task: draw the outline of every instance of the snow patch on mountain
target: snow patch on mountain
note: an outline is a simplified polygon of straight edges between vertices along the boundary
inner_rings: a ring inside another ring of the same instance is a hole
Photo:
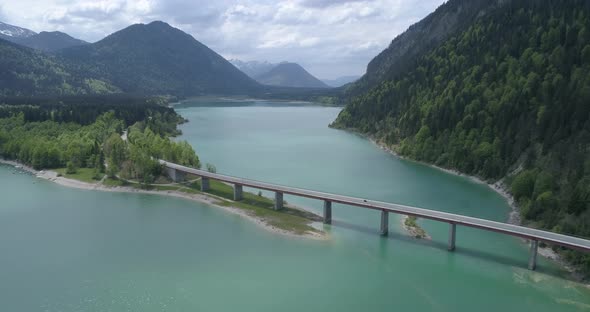
[[[4,35],[5,36],[16,38],[26,38],[35,35],[36,33],[28,29],[23,28],[0,22],[0,34]]]
[[[232,59],[228,61],[252,78],[254,78],[260,75],[269,71],[277,65],[266,61],[261,62],[259,61],[243,61],[236,59]]]

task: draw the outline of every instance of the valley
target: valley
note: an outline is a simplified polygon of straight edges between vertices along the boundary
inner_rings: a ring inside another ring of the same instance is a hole
[[[590,29],[590,2],[584,1],[457,0],[416,1],[231,1],[196,3],[185,1],[35,2],[25,0],[0,4],[0,308],[9,311],[390,311],[590,311]]]

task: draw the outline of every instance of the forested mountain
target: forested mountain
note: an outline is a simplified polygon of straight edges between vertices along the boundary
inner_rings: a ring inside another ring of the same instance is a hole
[[[69,48],[60,52],[61,57],[74,65],[77,70],[91,73],[97,77],[104,77],[126,92],[152,94],[196,95],[203,94],[237,94],[259,89],[260,85],[232,65],[222,57],[189,35],[163,22],[153,22],[149,24],[135,24],[115,33],[93,44]]]
[[[229,95],[234,94],[267,97],[313,100],[330,97],[334,95],[301,88],[307,85],[317,89],[317,80],[301,68],[287,73],[295,73],[289,79],[297,88],[290,86],[264,86],[249,77],[219,55],[187,34],[162,22],[153,22],[149,24],[135,24],[115,33],[91,45],[58,32],[37,34],[28,30],[8,25],[3,32],[16,35],[11,42],[0,40],[0,96],[31,96],[122,93],[153,95],[169,95],[182,97],[206,94],[211,95],[218,94]],[[28,45],[36,49],[31,49],[23,45]]]
[[[255,94],[266,92],[262,86],[237,69],[222,57],[187,34],[162,22],[153,22],[147,25],[141,24],[133,25],[115,33],[96,43],[90,44],[59,32],[42,32],[38,34],[28,30],[7,24],[0,24],[0,30],[4,36],[8,36],[15,44],[4,41],[0,41],[0,95],[54,95],[77,94],[97,94],[117,92],[151,94],[168,94],[178,96],[185,96],[205,94]],[[25,46],[48,52],[58,52],[56,57],[29,49]]]
[[[41,52],[0,39],[0,96],[58,95],[95,93],[95,94],[116,92],[120,90],[113,86],[108,82],[103,80],[91,78],[92,77],[79,73],[73,74],[68,65],[57,59]]]
[[[390,79],[412,68],[416,59],[439,44],[453,34],[472,24],[477,17],[494,8],[500,3],[514,2],[511,0],[507,1],[499,0],[473,0],[469,1],[449,1],[419,22],[413,25],[406,31],[392,40],[391,45],[368,63],[366,74],[358,81],[346,90],[346,97],[352,97],[366,92],[384,79]]]
[[[330,87],[312,75],[299,65],[300,64],[284,62],[277,65],[267,72],[255,77],[256,81],[266,85],[289,87],[321,88],[326,88]]]
[[[450,0],[429,16],[393,41],[391,46],[370,63],[365,77],[351,87],[345,100],[347,104],[334,123],[335,127],[353,129],[376,138],[405,156],[495,181],[504,177],[519,205],[525,222],[538,227],[567,234],[590,237],[590,1],[490,1]],[[456,25],[458,16],[465,25],[448,28],[446,34],[423,42],[425,34],[419,30],[435,21],[441,21],[431,25]],[[566,257],[590,270],[590,256],[563,250]]]
[[[89,43],[72,37],[67,34],[58,31],[48,32],[43,31],[37,34],[30,36],[22,38],[16,38],[12,41],[19,44],[35,49],[50,52],[52,52],[71,47],[76,46],[85,45]]]

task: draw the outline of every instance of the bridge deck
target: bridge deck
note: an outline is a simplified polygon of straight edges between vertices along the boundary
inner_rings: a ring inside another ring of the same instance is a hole
[[[376,210],[384,211],[413,216],[476,228],[502,233],[527,239],[542,241],[587,252],[590,252],[590,240],[510,224],[438,211],[415,207],[371,200],[310,190],[279,185],[241,178],[213,173],[176,164],[164,161],[159,162],[166,167],[199,176],[234,184],[287,194],[316,199]]]

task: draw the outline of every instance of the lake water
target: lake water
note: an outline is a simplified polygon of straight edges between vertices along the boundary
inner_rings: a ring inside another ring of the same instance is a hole
[[[560,277],[564,273],[551,262],[540,259],[538,272],[527,271],[528,247],[519,240],[498,234],[457,227],[457,252],[446,252],[448,225],[429,221],[419,221],[433,239],[426,241],[409,238],[401,228],[398,216],[390,216],[391,236],[378,236],[379,213],[356,208],[333,205],[334,225],[317,225],[329,233],[331,239],[326,241],[291,238],[271,233],[242,218],[205,205],[185,200],[151,195],[108,193],[70,189],[39,179],[8,166],[0,167],[0,311],[396,311],[581,311],[590,307],[590,291]],[[422,165],[395,158],[358,136],[326,127],[338,115],[339,109],[287,103],[217,100],[198,100],[177,106],[178,112],[191,121],[181,126],[184,136],[196,149],[203,163],[210,162],[217,166],[218,172],[287,185],[418,206],[502,221],[506,220],[509,208],[504,200],[486,186]],[[319,212],[322,202],[286,196],[286,200]]]

